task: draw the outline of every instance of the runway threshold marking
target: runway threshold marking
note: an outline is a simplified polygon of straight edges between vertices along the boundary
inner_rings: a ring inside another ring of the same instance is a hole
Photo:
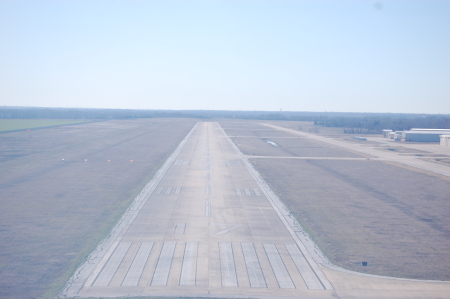
[[[151,284],[153,286],[166,286],[174,253],[176,242],[164,242],[158,261],[153,278]]]
[[[155,242],[143,242],[140,247],[127,273],[122,283],[122,286],[137,286],[139,282],[140,278],[142,274],[148,258]]]
[[[196,286],[196,276],[197,262],[198,246],[198,242],[187,242],[186,245],[183,260],[180,281],[180,286]]]
[[[231,243],[219,243],[220,262],[221,268],[222,286],[238,286],[236,271],[234,260],[233,252]]]
[[[94,282],[93,286],[108,286],[113,277],[121,263],[132,243],[130,242],[120,242],[116,249]]]
[[[308,289],[312,289],[319,290],[324,289],[322,284],[313,271],[309,265],[301,252],[298,247],[294,244],[285,244],[285,246],[300,273],[308,288]]]
[[[263,244],[266,253],[270,263],[275,276],[280,288],[295,288],[295,287],[289,274],[277,249],[275,244]]]
[[[243,252],[251,288],[252,287],[259,288],[267,288],[267,286],[259,261],[257,254],[254,247],[253,243],[241,243],[242,250]]]

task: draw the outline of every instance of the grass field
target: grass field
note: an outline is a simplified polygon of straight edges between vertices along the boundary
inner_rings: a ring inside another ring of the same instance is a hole
[[[19,298],[54,297],[62,288],[73,272],[86,258],[116,223],[131,202],[194,125],[196,120],[180,120],[159,119],[155,120],[120,120],[59,127],[32,131],[25,135],[21,132],[0,134],[0,237],[0,298]]]
[[[65,119],[0,119],[0,132],[16,131],[40,128],[57,126],[83,123],[87,122],[85,120]]]
[[[274,133],[269,130],[262,131],[254,122],[241,121],[238,126],[228,122],[222,122],[223,126],[243,153],[272,157],[268,159],[259,157],[250,161],[332,262],[347,269],[374,274],[421,279],[450,280],[450,274],[448,270],[450,266],[450,202],[448,198],[450,179],[394,163],[390,164],[372,160],[340,160],[339,158],[355,157],[355,153],[322,143],[316,143],[306,138],[274,138]],[[267,139],[275,141],[279,146],[274,147],[263,141]],[[285,157],[310,157],[306,160],[288,159]],[[362,261],[368,261],[368,267],[361,266]],[[240,137],[239,129],[244,132],[245,138]],[[284,123],[285,128],[297,125]],[[325,157],[336,158],[331,160],[320,160]]]

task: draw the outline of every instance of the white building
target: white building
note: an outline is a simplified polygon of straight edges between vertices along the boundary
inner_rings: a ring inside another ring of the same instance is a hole
[[[450,130],[445,130],[437,129],[439,130],[432,129],[428,129],[426,130],[425,130],[403,131],[402,137],[401,140],[419,142],[440,142],[440,135],[450,134]]]
[[[393,131],[389,129],[383,129],[382,132],[382,134],[384,138],[388,138],[389,137],[389,133]]]
[[[443,146],[450,147],[450,135],[440,135],[440,145]]]

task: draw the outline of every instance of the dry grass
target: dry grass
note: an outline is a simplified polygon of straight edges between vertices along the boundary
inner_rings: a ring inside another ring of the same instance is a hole
[[[244,153],[273,157],[269,159],[259,158],[250,160],[275,192],[285,203],[302,225],[333,263],[348,269],[375,274],[421,279],[450,280],[450,242],[450,203],[448,196],[450,179],[438,175],[393,163],[387,163],[371,160],[276,159],[275,156],[294,157],[349,157],[355,154],[327,144],[315,142],[306,138],[276,138],[270,139],[279,144],[280,148],[275,148],[263,141],[273,136],[271,131],[266,131],[264,136],[254,122],[247,123],[242,121],[236,126],[223,124],[227,132],[238,132],[245,129],[247,138],[232,138]],[[277,125],[298,130],[307,130],[307,124],[300,122],[270,122]],[[428,154],[418,150],[395,146],[394,150],[406,154]],[[321,134],[336,137],[332,131]],[[362,261],[368,261],[368,267],[361,267]]]
[[[408,154],[426,154],[430,152],[415,149],[411,148],[404,147],[400,146],[385,146],[383,147],[377,147],[376,149],[384,151],[391,151],[399,153]]]
[[[450,280],[450,259],[448,253],[450,249],[450,203],[447,196],[450,180],[445,178],[415,171],[394,165],[374,161],[302,160],[258,159],[252,162],[273,189],[287,205],[301,223],[310,233],[319,246],[334,263],[348,269],[375,274],[422,279]],[[360,261],[368,261],[369,267],[360,267]]]
[[[0,211],[0,298],[30,298],[46,296],[55,296],[77,267],[106,235],[136,195],[154,174],[192,127],[196,120],[161,120],[150,120],[112,121],[31,131],[30,135],[21,132],[0,134],[0,199],[2,207]]]

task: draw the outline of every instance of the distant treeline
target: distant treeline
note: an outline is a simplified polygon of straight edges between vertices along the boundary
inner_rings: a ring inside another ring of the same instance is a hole
[[[411,114],[389,113],[364,113],[342,112],[302,112],[280,111],[273,112],[263,111],[230,111],[208,110],[151,110],[129,109],[107,109],[85,108],[56,108],[34,107],[16,107],[2,106],[0,109],[0,118],[50,119],[82,119],[91,120],[114,119],[147,118],[188,118],[211,119],[221,118],[240,119],[271,120],[302,121],[312,121],[316,126],[333,127],[339,127],[344,128],[344,133],[359,134],[380,134],[382,129],[403,130],[408,130],[412,128],[435,128],[450,129],[450,115]]]
[[[397,115],[394,117],[381,114],[379,116],[359,117],[326,117],[315,121],[315,125],[327,127],[343,127],[345,133],[354,134],[379,134],[384,129],[391,129],[394,131],[408,130],[412,128],[450,129],[450,115]]]

